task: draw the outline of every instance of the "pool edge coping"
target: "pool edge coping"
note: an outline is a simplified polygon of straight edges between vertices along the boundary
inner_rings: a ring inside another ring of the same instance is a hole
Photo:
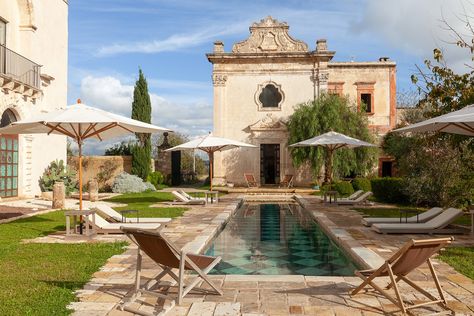
[[[372,269],[380,267],[385,261],[382,257],[372,250],[364,246],[358,241],[352,237],[346,229],[340,227],[333,222],[323,213],[311,207],[305,198],[295,193],[294,198],[299,204],[308,211],[310,215],[321,227],[328,236],[340,246],[341,246],[348,255],[359,265],[367,269]]]

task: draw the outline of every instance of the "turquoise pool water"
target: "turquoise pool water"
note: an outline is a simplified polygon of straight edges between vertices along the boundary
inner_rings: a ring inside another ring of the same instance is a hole
[[[352,275],[357,266],[324,233],[303,208],[296,204],[244,204],[236,213],[223,230],[210,245],[206,252],[206,255],[221,256],[222,260],[211,272],[211,274],[225,274],[286,275],[291,274],[329,276],[345,276]]]

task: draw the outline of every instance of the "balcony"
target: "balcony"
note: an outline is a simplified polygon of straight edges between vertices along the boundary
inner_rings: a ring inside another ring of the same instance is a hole
[[[7,92],[11,91],[22,94],[23,96],[35,99],[41,94],[41,75],[40,70],[41,66],[35,63],[21,55],[11,50],[4,45],[0,45],[0,88]]]

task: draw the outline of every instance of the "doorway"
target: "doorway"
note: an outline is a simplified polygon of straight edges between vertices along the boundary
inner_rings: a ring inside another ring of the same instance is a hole
[[[382,177],[392,177],[392,161],[382,161]]]
[[[260,176],[262,184],[276,184],[279,182],[280,174],[280,144],[260,144]]]
[[[14,197],[18,196],[18,172],[19,156],[18,135],[4,135],[6,134],[0,136],[0,197]],[[2,113],[0,124],[0,128],[7,126],[11,123],[17,121],[15,114],[12,110],[8,109]]]

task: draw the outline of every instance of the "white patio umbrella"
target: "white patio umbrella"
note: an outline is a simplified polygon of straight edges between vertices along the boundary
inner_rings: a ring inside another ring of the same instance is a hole
[[[331,131],[315,137],[290,145],[288,147],[300,147],[317,146],[321,146],[327,148],[329,156],[328,168],[327,173],[330,179],[325,179],[325,181],[332,181],[332,170],[333,154],[336,149],[343,148],[352,148],[364,146],[367,147],[377,147],[376,145],[357,139],[335,132]]]
[[[469,105],[460,110],[449,113],[401,128],[394,130],[396,132],[425,132],[438,131],[442,132],[474,136],[474,105]]]
[[[15,122],[6,127],[0,129],[0,134],[52,134],[65,135],[71,137],[77,142],[79,150],[79,209],[82,210],[82,149],[83,141],[89,138],[95,138],[101,141],[107,139],[125,135],[132,133],[153,133],[169,131],[171,130],[146,123],[82,104],[78,99],[78,103],[61,109],[35,116],[31,118]]]
[[[223,151],[240,147],[256,148],[256,146],[242,142],[224,138],[213,136],[211,134],[204,136],[171,148],[165,151],[176,151],[190,149],[199,149],[207,153],[209,157],[210,166],[210,189],[212,192],[212,178],[213,160],[213,156],[214,152],[219,151]]]

